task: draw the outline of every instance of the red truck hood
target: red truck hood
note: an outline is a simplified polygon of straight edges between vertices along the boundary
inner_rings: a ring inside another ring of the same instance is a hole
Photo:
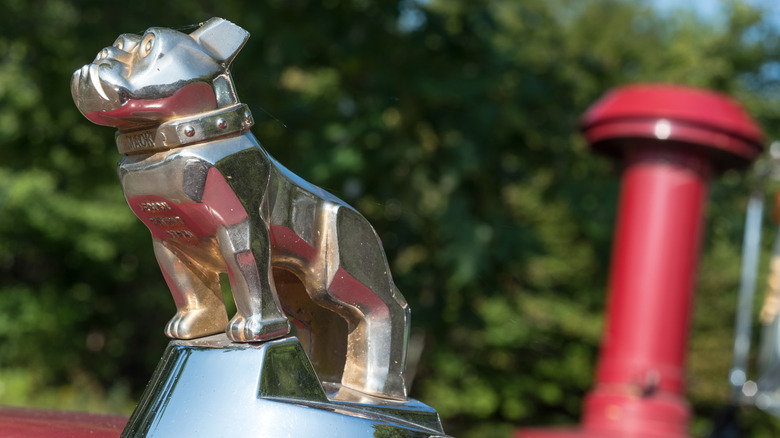
[[[7,438],[80,438],[84,437],[97,438],[115,438],[119,437],[128,419],[127,417],[118,415],[91,414],[87,413],[54,411],[23,408],[0,407],[0,436]]]

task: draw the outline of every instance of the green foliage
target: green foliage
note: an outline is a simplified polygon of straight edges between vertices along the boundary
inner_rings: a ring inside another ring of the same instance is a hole
[[[218,15],[240,24],[254,34],[232,67],[238,91],[258,119],[254,131],[272,155],[296,173],[354,204],[377,228],[393,266],[395,279],[413,308],[413,330],[426,340],[412,395],[440,410],[447,432],[459,436],[501,436],[522,425],[576,423],[583,398],[591,383],[599,338],[618,181],[609,161],[591,155],[577,132],[578,117],[610,87],[636,81],[676,82],[722,90],[739,98],[775,139],[780,125],[778,79],[764,68],[778,62],[777,30],[762,21],[760,13],[739,2],[726,2],[727,20],[717,27],[684,13],[662,18],[640,1],[590,0],[371,2],[362,0],[173,2],[32,1],[2,0],[0,53],[0,297],[0,403],[125,410],[127,390],[137,398],[165,345],[161,329],[175,309],[153,259],[148,233],[126,207],[113,170],[117,155],[110,130],[92,125],[78,114],[69,97],[69,76],[123,32],[140,32],[152,25],[180,27]],[[725,401],[742,221],[747,183],[736,173],[728,173],[713,185],[690,361],[690,396],[697,414],[693,432],[702,436],[718,405]],[[764,414],[751,417],[752,436],[763,436],[775,426]],[[399,26],[401,10],[425,18],[416,26]]]

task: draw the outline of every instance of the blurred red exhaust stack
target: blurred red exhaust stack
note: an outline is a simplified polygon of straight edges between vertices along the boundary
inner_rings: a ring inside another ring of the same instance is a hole
[[[610,272],[607,317],[594,387],[584,401],[581,425],[575,429],[520,429],[514,438],[598,437],[603,438],[680,438],[688,436],[689,407],[684,395],[685,360],[709,178],[724,169],[745,167],[754,161],[762,151],[763,134],[747,113],[727,96],[704,90],[670,85],[648,84],[617,88],[596,102],[582,118],[582,131],[593,149],[619,159],[624,166]]]

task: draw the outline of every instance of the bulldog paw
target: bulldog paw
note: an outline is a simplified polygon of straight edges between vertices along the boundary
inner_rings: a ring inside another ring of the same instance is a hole
[[[226,331],[227,336],[234,342],[242,342],[265,341],[282,337],[286,335],[290,332],[290,328],[289,321],[285,318],[270,320],[263,320],[257,316],[250,316],[249,318],[237,313],[228,324]]]
[[[200,308],[180,311],[168,322],[165,328],[165,332],[166,336],[176,339],[191,339],[210,335],[222,332],[227,320],[227,315],[223,309]]]

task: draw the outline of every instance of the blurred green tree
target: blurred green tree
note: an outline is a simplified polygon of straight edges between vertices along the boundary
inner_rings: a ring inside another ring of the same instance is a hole
[[[111,2],[92,0],[0,0],[0,142],[0,403],[127,412],[145,384],[166,342],[160,330],[175,309],[153,259],[148,233],[126,206],[113,171],[118,157],[109,131],[83,120],[69,99],[69,75],[124,32],[141,32],[152,24],[179,28],[218,15],[240,24],[254,35],[232,66],[239,93],[256,115],[255,133],[269,151],[291,170],[352,203],[375,225],[386,247],[397,282],[413,308],[414,347],[424,344],[412,395],[440,410],[448,432],[458,436],[503,436],[519,425],[575,423],[584,392],[590,387],[599,338],[617,186],[609,161],[590,155],[577,132],[577,119],[591,103],[612,86],[637,81],[675,82],[717,89],[735,95],[760,121],[772,138],[779,137],[778,32],[755,10],[738,1],[724,3],[727,19],[717,26],[685,13],[663,18],[639,0],[411,1],[322,0]],[[690,365],[690,395],[697,413],[693,432],[701,436],[717,406],[725,400],[746,180],[737,173],[727,173],[713,186]],[[767,436],[776,425],[764,415],[751,416],[751,436]]]

